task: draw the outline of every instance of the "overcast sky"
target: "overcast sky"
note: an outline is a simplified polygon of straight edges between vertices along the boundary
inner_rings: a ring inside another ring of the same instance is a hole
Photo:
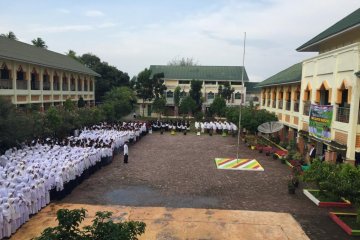
[[[91,52],[110,64],[133,76],[152,64],[165,64],[170,60],[177,57],[192,57],[201,65],[242,65],[243,40],[244,32],[247,32],[245,66],[251,81],[261,81],[289,66],[316,54],[317,53],[297,53],[295,49],[336,22],[360,7],[359,0],[247,0],[140,0],[98,1],[82,0],[42,1],[14,0],[1,4],[0,25],[0,34],[13,30],[20,40],[28,43],[37,36],[44,39],[50,50],[63,53],[71,49],[80,54]]]

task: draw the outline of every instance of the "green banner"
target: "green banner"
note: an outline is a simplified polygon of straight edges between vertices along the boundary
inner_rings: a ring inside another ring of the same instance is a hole
[[[311,104],[310,112],[309,125],[309,135],[317,138],[322,140],[330,142],[331,140],[331,125],[333,113],[333,106],[331,105],[319,105]]]

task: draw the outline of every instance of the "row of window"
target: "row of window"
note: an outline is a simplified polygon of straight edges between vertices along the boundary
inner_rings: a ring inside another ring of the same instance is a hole
[[[166,97],[169,98],[173,98],[175,93],[170,90],[166,92]],[[214,99],[215,97],[215,93],[214,93],[210,91],[211,92],[207,93],[207,99]],[[234,95],[234,98],[237,99],[241,99],[241,94],[240,92],[236,92]],[[180,97],[182,98],[186,96],[188,94],[184,91],[183,91],[181,92],[180,93]]]
[[[223,85],[228,82],[224,81],[204,81],[204,84],[207,85],[217,85],[215,84],[222,85]],[[190,81],[188,80],[179,80],[179,84],[190,84]],[[242,85],[242,83],[238,81],[234,82],[236,81],[230,82],[231,85]]]

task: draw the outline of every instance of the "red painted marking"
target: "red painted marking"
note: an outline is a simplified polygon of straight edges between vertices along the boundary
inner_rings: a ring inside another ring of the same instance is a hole
[[[342,228],[348,235],[352,235],[352,229],[345,223],[334,213],[330,212],[329,214],[330,218]]]
[[[227,160],[218,164],[220,166],[226,163],[234,160],[235,159],[230,159],[228,160]]]
[[[232,168],[236,168],[247,163],[253,159],[250,160],[250,159],[246,160],[245,162],[239,163],[233,166]]]

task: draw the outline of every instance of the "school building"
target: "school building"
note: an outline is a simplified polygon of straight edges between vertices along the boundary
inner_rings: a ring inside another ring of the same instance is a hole
[[[317,56],[307,59],[280,72],[258,84],[261,89],[261,108],[274,112],[285,126],[280,133],[280,137],[283,141],[290,140],[296,141],[300,151],[307,153],[309,143],[314,143],[319,156],[325,154],[325,160],[334,161],[337,153],[341,153],[350,163],[359,157],[360,147],[360,120],[359,116],[360,86],[360,8],[305,43],[295,50],[302,52],[318,52]],[[309,134],[309,112],[312,104],[323,106],[328,104],[332,109],[332,115],[329,139],[328,142]]]
[[[230,85],[235,90],[231,97],[230,101],[226,101],[228,106],[236,105],[239,106],[242,102],[241,98],[246,98],[246,91],[247,83],[249,83],[249,79],[244,67],[240,66],[180,66],[158,65],[151,65],[150,68],[152,75],[159,73],[164,73],[164,84],[166,85],[167,89],[165,94],[167,102],[167,108],[166,115],[171,116],[175,115],[174,96],[174,91],[178,85],[181,89],[181,98],[185,97],[189,94],[191,81],[196,80],[202,81],[202,87],[201,91],[203,99],[203,110],[205,111],[210,106],[218,92],[218,87],[228,81]],[[140,107],[139,114],[142,114],[144,109],[145,116],[158,116],[152,113],[151,108],[151,102],[142,103],[142,100],[137,100]],[[244,82],[245,86],[242,85],[242,77]]]
[[[100,75],[85,66],[79,62],[65,55],[61,54],[14,40],[0,37],[0,96],[9,99],[14,104],[19,107],[29,104],[38,104],[42,110],[55,105],[62,105],[68,98],[76,102],[81,96],[88,105],[93,105],[95,100],[95,77]]]

